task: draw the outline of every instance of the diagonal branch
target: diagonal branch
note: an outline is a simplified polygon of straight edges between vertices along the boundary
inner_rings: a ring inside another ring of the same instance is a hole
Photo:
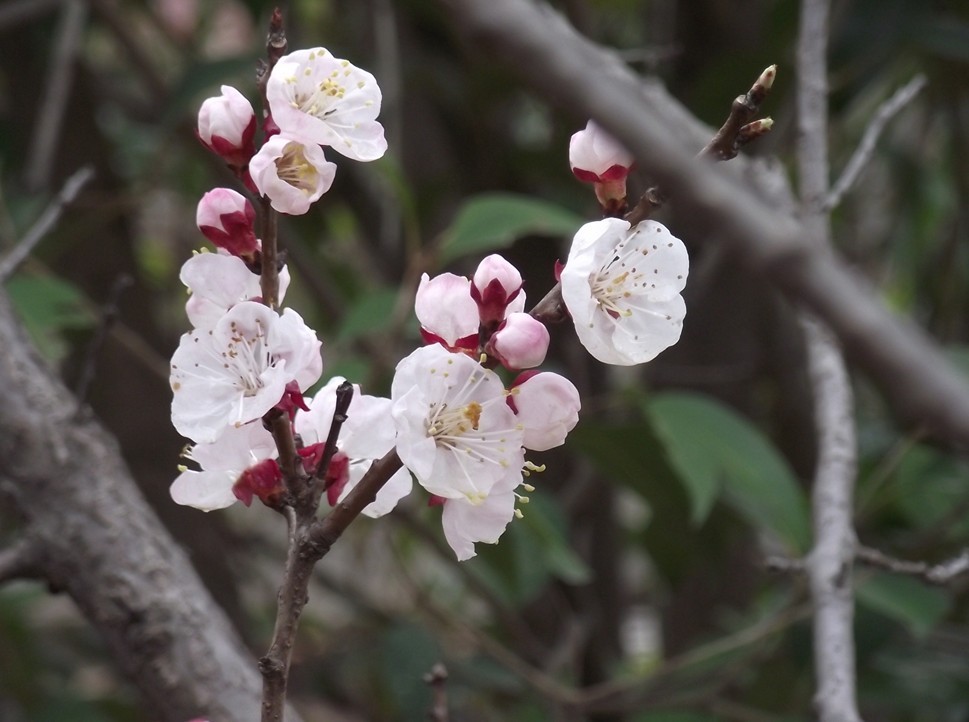
[[[871,158],[877,142],[887,123],[915,98],[927,82],[925,75],[918,75],[899,89],[878,108],[866,129],[858,146],[846,165],[837,181],[827,195],[824,205],[826,210],[832,210],[838,206],[845,195],[855,183],[858,177]]]
[[[0,261],[0,283],[4,282],[11,276],[58,221],[64,210],[77,196],[83,188],[93,178],[94,172],[92,166],[85,166],[73,174],[65,183],[57,197],[52,201],[19,242]]]
[[[544,95],[583,118],[592,118],[625,145],[686,213],[695,219],[701,231],[716,239],[776,286],[824,320],[837,335],[848,356],[874,380],[900,420],[958,448],[969,448],[969,385],[925,334],[910,323],[892,315],[857,276],[848,271],[828,249],[820,249],[805,237],[805,228],[774,201],[757,195],[736,177],[751,165],[744,163],[713,166],[693,161],[691,149],[710,137],[664,90],[637,77],[613,54],[587,41],[546,5],[522,0],[439,0],[490,60],[501,59]]]

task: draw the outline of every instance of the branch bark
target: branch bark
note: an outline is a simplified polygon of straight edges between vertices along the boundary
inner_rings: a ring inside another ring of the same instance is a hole
[[[857,459],[853,395],[848,371],[837,343],[828,330],[812,318],[802,316],[815,409],[818,449],[812,494],[814,545],[806,564],[813,603],[814,661],[817,688],[814,701],[820,722],[861,722],[856,699],[855,652],[853,632],[854,598],[852,575],[856,538],[853,526],[854,493]],[[802,0],[797,52],[797,162],[801,201],[801,218],[809,241],[824,249],[831,246],[830,218],[825,205],[829,191],[827,48],[829,29],[829,0]]]
[[[837,335],[848,356],[875,381],[902,423],[922,429],[957,448],[969,448],[969,386],[924,333],[908,321],[892,316],[860,279],[847,270],[828,249],[820,249],[805,236],[805,227],[769,198],[757,196],[735,178],[748,164],[713,167],[693,160],[691,150],[710,136],[664,90],[635,76],[616,56],[581,37],[556,13],[544,5],[522,0],[439,0],[492,60],[501,59],[547,97],[583,117],[592,117],[623,143],[683,210],[691,214],[710,238],[722,243],[780,289],[818,315]]]
[[[202,715],[214,722],[255,722],[259,719],[260,679],[254,663],[220,608],[214,603],[184,554],[140,496],[112,438],[97,422],[77,419],[71,394],[35,354],[14,316],[7,297],[0,295],[0,387],[5,390],[0,412],[0,499],[15,508],[39,557],[36,565],[52,587],[66,591],[106,642],[121,669],[135,682],[156,719],[179,722]],[[299,718],[292,712],[286,718],[294,722]]]

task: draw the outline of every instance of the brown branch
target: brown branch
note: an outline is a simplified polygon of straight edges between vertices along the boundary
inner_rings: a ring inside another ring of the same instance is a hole
[[[916,577],[930,584],[937,585],[946,585],[969,572],[969,549],[963,551],[955,557],[933,565],[925,562],[918,562],[898,559],[890,556],[876,549],[859,545],[856,551],[856,557],[858,561],[869,566],[879,568],[893,573]]]
[[[263,676],[263,694],[261,710],[261,722],[282,722],[293,646],[302,612],[308,600],[308,588],[315,565],[329,550],[350,524],[375,497],[379,490],[402,465],[395,450],[391,450],[382,459],[375,461],[358,485],[322,519],[317,519],[315,515],[307,516],[305,509],[287,507],[283,509],[288,521],[289,537],[286,565],[277,598],[277,610],[273,638],[268,653],[259,660],[259,668]],[[334,421],[338,436],[340,424],[335,414]]]
[[[806,239],[804,227],[770,196],[757,196],[750,183],[737,183],[738,174],[750,166],[696,164],[687,148],[697,139],[697,122],[663,90],[634,76],[614,55],[581,37],[556,13],[544,5],[523,0],[440,0],[461,27],[472,35],[476,46],[514,68],[543,94],[574,113],[593,118],[635,155],[639,166],[650,172],[677,203],[679,209],[694,218],[700,231],[715,239],[765,278],[820,317],[836,332],[848,356],[875,381],[900,421],[926,430],[930,436],[959,448],[969,448],[969,385],[925,334],[909,323],[890,314],[865,285],[829,252]]]
[[[776,65],[772,65],[764,70],[747,93],[736,98],[732,103],[729,116],[710,142],[698,155],[724,161],[736,157],[740,148],[770,129],[771,124],[761,121],[759,125],[750,127],[768,94],[776,76]]]

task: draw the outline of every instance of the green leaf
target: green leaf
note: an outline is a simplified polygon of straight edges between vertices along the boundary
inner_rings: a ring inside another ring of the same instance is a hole
[[[526,196],[504,193],[488,193],[476,196],[462,206],[452,224],[444,233],[441,251],[441,261],[446,262],[470,253],[496,250],[510,246],[516,239],[529,235],[572,236],[585,221],[582,217],[556,205]]]
[[[696,394],[666,393],[654,397],[646,403],[646,411],[659,437],[664,441],[669,460],[678,472],[691,498],[691,514],[694,524],[700,524],[705,520],[721,490],[726,502],[756,527],[771,530],[797,552],[805,552],[811,544],[807,500],[788,464],[756,427],[733,411],[713,400]]]
[[[916,579],[885,573],[879,573],[859,582],[856,592],[859,603],[870,609],[881,613],[907,626],[914,636],[925,638],[936,626],[950,609],[950,599],[944,590],[928,587]]]
[[[588,583],[592,577],[591,571],[581,558],[571,548],[566,537],[566,521],[559,507],[539,490],[529,497],[529,503],[523,507],[523,518],[512,523],[523,525],[528,531],[535,548],[552,574],[563,581],[575,585]]]
[[[25,326],[41,353],[50,360],[57,361],[67,354],[68,347],[60,335],[64,330],[91,327],[95,322],[95,317],[87,308],[84,296],[73,284],[53,276],[18,274],[7,283],[7,291]]]
[[[337,340],[341,342],[350,340],[388,328],[393,319],[393,313],[397,298],[397,291],[390,289],[377,289],[363,294],[360,298],[356,299],[346,314],[337,336]]]
[[[551,499],[542,496],[540,489],[530,496],[530,503],[522,507],[523,518],[512,521],[497,545],[476,544],[477,559],[467,562],[475,573],[503,599],[512,603],[524,603],[534,598],[546,585],[553,576],[571,584],[585,584],[592,578],[591,571],[569,546],[565,534],[566,522],[560,511]]]

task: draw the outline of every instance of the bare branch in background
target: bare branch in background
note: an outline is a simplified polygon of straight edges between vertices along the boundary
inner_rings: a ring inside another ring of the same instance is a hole
[[[887,123],[915,98],[927,82],[925,75],[918,75],[897,91],[879,107],[866,129],[858,146],[846,165],[841,175],[828,194],[824,206],[826,210],[832,210],[840,204],[845,194],[852,188],[861,172],[872,157],[877,142]]]
[[[900,420],[958,448],[969,448],[969,385],[925,334],[908,321],[893,316],[875,297],[863,281],[845,268],[832,253],[806,239],[803,226],[771,201],[755,195],[735,174],[743,168],[715,167],[692,160],[697,124],[664,90],[637,77],[614,55],[578,35],[559,15],[544,5],[520,0],[440,0],[456,20],[494,60],[502,59],[540,92],[583,118],[591,117],[625,145],[685,212],[690,213],[700,228],[784,292],[822,318],[838,336],[847,354],[873,378]]]
[[[969,574],[969,550],[965,550],[955,557],[937,564],[932,565],[924,562],[915,562],[894,558],[876,549],[859,545],[856,551],[856,557],[858,561],[872,567],[883,569],[894,573],[916,577],[928,583],[936,585],[945,585],[964,575]]]
[[[36,191],[49,186],[51,169],[58,143],[73,80],[75,59],[80,46],[87,15],[87,3],[82,0],[68,0],[62,7],[51,58],[51,64],[38,113],[26,164],[25,183],[28,190]]]
[[[94,174],[93,167],[85,166],[76,172],[67,180],[59,193],[20,241],[0,260],[0,284],[8,279],[58,221],[66,206],[72,202],[83,188],[92,178]]]
[[[856,538],[853,526],[854,492],[857,469],[857,444],[851,381],[836,339],[823,325],[806,314],[802,318],[814,404],[818,447],[811,498],[814,544],[805,564],[813,602],[814,658],[816,685],[814,703],[820,722],[861,722],[857,707],[854,634],[854,594],[852,575]],[[829,0],[802,0],[797,51],[797,163],[801,202],[801,217],[809,241],[824,249],[830,247],[830,219],[824,203],[828,195],[828,116],[827,47],[829,16]]]

